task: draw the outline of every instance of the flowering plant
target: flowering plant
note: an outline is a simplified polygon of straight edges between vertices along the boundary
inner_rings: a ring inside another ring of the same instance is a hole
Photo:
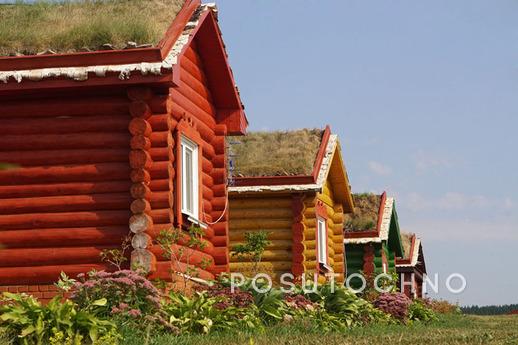
[[[138,272],[127,270],[122,270],[111,273],[103,271],[97,272],[91,272],[86,275],[82,274],[78,276],[79,281],[74,284],[71,290],[71,299],[81,307],[87,310],[94,309],[97,315],[110,316],[118,316],[122,315],[134,318],[155,314],[160,310],[161,302],[161,295],[159,290],[148,280]],[[105,299],[107,303],[101,306],[94,304],[94,301]]]
[[[383,293],[372,303],[375,307],[391,315],[396,319],[401,321],[405,321],[408,315],[409,311],[409,307],[412,302],[405,294],[401,293]]]

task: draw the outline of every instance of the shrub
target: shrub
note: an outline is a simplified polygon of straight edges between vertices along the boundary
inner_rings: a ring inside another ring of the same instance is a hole
[[[242,290],[238,288],[235,288],[233,293],[230,287],[226,287],[218,284],[214,284],[206,290],[207,296],[210,297],[220,298],[220,302],[216,303],[216,307],[220,309],[224,309],[229,307],[244,308],[248,307],[254,304],[254,298],[252,294],[248,292]]]
[[[438,320],[436,315],[434,311],[430,307],[426,305],[426,303],[420,300],[414,300],[409,307],[409,311],[408,318],[413,321],[429,322]]]
[[[405,321],[407,317],[409,312],[409,308],[411,301],[407,296],[402,293],[383,293],[374,301],[373,305],[377,308],[391,315],[396,319],[401,321]]]
[[[444,300],[423,299],[423,303],[424,303],[434,311],[435,313],[440,314],[460,314],[461,312],[459,306]]]
[[[71,299],[75,302],[82,308],[91,309],[93,301],[105,298],[107,302],[104,306],[95,306],[96,313],[106,317],[115,315],[126,314],[132,317],[137,317],[155,314],[160,309],[161,295],[158,289],[154,287],[152,283],[137,272],[128,270],[124,270],[111,273],[103,271],[99,272],[92,272],[87,275],[79,275],[78,278],[82,280],[73,285],[71,292]]]
[[[99,345],[106,344],[117,344],[120,337],[116,330],[116,326],[112,322],[101,319],[83,309],[79,308],[70,300],[61,301],[57,296],[44,306],[33,297],[23,294],[4,293],[0,309],[0,326],[5,327],[7,331],[17,336],[18,343],[23,344],[71,344],[83,344],[85,340]],[[98,306],[104,305],[107,301],[103,299],[91,302]]]
[[[191,298],[178,293],[171,292],[168,301],[162,308],[169,318],[169,322],[183,333],[196,333],[207,334],[214,331],[256,329],[262,327],[261,321],[258,316],[259,312],[254,305],[250,305],[244,308],[240,308],[229,305],[220,305],[224,300],[221,296],[213,297],[209,297],[207,292],[195,292]]]

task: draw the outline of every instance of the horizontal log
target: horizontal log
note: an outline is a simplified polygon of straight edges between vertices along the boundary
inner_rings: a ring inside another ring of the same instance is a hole
[[[213,129],[216,123],[215,120],[215,114],[214,110],[207,104],[203,104],[194,99],[189,98],[191,94],[195,94],[194,92],[190,92],[184,89],[177,89],[173,88],[171,91],[171,97],[174,103],[176,103],[183,108],[187,110],[206,125]],[[186,93],[190,95],[186,95]]]
[[[151,108],[152,112],[155,114],[159,114],[166,113],[170,114],[171,110],[172,102],[168,94],[155,94],[151,99],[147,101],[147,102]]]
[[[292,220],[276,219],[258,219],[254,220],[244,219],[238,219],[230,218],[230,230],[267,230],[276,230],[291,229],[292,225]]]
[[[19,267],[52,265],[69,264],[96,264],[102,262],[100,255],[103,249],[115,249],[119,246],[96,246],[94,247],[81,247],[59,248],[36,248],[4,249],[0,250],[0,267]]]
[[[174,175],[174,169],[170,161],[159,161],[157,162],[153,162],[150,166],[148,170],[150,174],[152,180],[169,179],[173,179]]]
[[[56,196],[50,197],[28,198],[22,198],[8,199],[0,201],[0,214],[42,213],[59,212],[87,211],[98,210],[127,210],[131,202],[131,197],[128,191],[124,193],[100,194],[94,195]]]
[[[151,211],[151,207],[150,203],[147,200],[143,199],[135,199],[131,204],[130,209],[133,214],[143,213],[147,213]]]
[[[143,135],[137,135],[132,137],[130,141],[130,145],[131,149],[136,150],[149,150],[151,147],[151,139]]]
[[[129,233],[129,226],[108,226],[104,227],[63,228],[51,229],[12,230],[0,231],[0,242],[4,248],[27,248],[50,247],[59,247],[65,245],[79,244],[83,246],[100,245],[109,245],[120,244]]]
[[[291,229],[277,229],[273,231],[261,229],[257,229],[257,231],[266,231],[268,234],[268,240],[272,241],[277,240],[292,240],[292,233]],[[230,241],[234,244],[243,242],[245,237],[245,233],[254,231],[249,229],[239,230],[233,229],[231,225],[229,233]]]
[[[110,96],[108,97],[71,97],[67,99],[62,97],[51,99],[38,99],[23,102],[23,106],[20,106],[20,100],[4,101],[0,104],[0,117],[12,118],[31,117],[62,117],[102,115],[106,117],[110,115],[121,115],[128,114],[128,102],[127,98],[117,98]]]
[[[129,179],[130,173],[130,169],[128,164],[118,163],[104,163],[100,164],[94,164],[78,165],[45,167],[19,168],[4,170],[0,170],[0,185],[10,185],[31,184],[52,183],[75,182],[90,182],[106,180],[118,180]]]
[[[229,244],[229,240],[228,236],[222,235],[215,235],[211,240],[211,241],[215,247],[227,247]]]
[[[137,214],[130,217],[129,222],[129,227],[131,231],[132,232],[136,234],[138,233],[142,233],[147,231],[153,227],[153,218],[146,214]]]
[[[127,225],[130,217],[130,211],[129,210],[84,212],[56,213],[40,213],[9,215],[0,215],[0,230],[32,229],[39,228],[95,227],[99,226],[120,225]]]
[[[131,253],[131,267],[138,267],[151,274],[156,271],[156,266],[157,260],[155,255],[146,249],[134,249]]]
[[[29,118],[21,120],[14,118],[1,118],[0,123],[3,133],[14,135],[47,134],[65,134],[90,132],[94,133],[105,132],[126,132],[130,120],[124,115],[119,116],[96,116],[74,117],[44,118]]]
[[[289,261],[291,262],[292,258],[292,254],[291,250],[265,250],[261,258],[261,261],[266,262]],[[229,250],[230,254],[230,262],[253,262],[253,258],[250,256],[241,256],[235,255],[232,246]]]
[[[154,223],[160,224],[167,223],[173,223],[174,219],[174,213],[172,209],[168,208],[164,209],[152,209],[149,214],[151,218],[152,218]]]
[[[75,150],[52,150],[40,151],[36,150],[32,151],[16,151],[0,152],[0,162],[15,164],[24,167],[58,165],[83,164],[103,163],[128,162],[129,149],[113,149],[107,148],[105,149]]]
[[[126,132],[115,132],[111,133],[86,133],[64,134],[50,134],[10,135],[6,135],[0,136],[0,151],[25,150],[33,150],[36,148],[40,150],[65,149],[83,149],[106,148],[125,148],[129,146],[130,140],[130,134]]]
[[[165,113],[167,114],[153,114],[148,120],[151,126],[153,131],[168,131],[175,127],[177,125],[177,121],[170,116],[172,115]]]
[[[129,158],[130,166],[133,169],[149,169],[153,164],[153,162],[150,154],[147,152],[143,150],[131,150],[129,154]]]
[[[239,209],[266,209],[281,208],[290,209],[292,206],[292,198],[245,198],[239,197],[235,195],[230,195],[230,207],[231,211]]]
[[[168,147],[154,147],[149,149],[149,154],[150,154],[153,161],[168,161],[172,163],[174,160],[174,156],[172,148]]]
[[[130,173],[130,178],[133,183],[143,183],[147,186],[149,184],[151,180],[151,176],[147,170],[143,169],[132,169]]]
[[[76,278],[78,274],[89,272],[93,270],[100,271],[114,269],[108,264],[78,264],[74,265],[60,264],[61,265],[49,266],[15,267],[6,267],[0,268],[0,281],[2,285],[26,285],[49,284],[54,284],[59,278],[62,271],[72,278]]]
[[[183,83],[192,89],[201,96],[209,101],[209,103],[213,103],[210,91],[209,90],[206,85],[197,78],[190,73],[188,69],[186,69],[186,74],[185,72],[180,74],[180,78]],[[183,70],[184,68],[183,63],[181,63],[182,67]]]
[[[292,220],[293,216],[291,208],[275,208],[255,209],[249,208],[251,209],[242,209],[232,210],[231,213],[232,217],[238,219],[256,219],[260,218],[279,219]]]
[[[154,147],[173,147],[174,143],[174,141],[172,135],[170,131],[163,131],[161,132],[153,132],[149,137],[151,141],[151,146]]]
[[[159,279],[167,281],[171,281],[171,278],[173,274],[172,272],[186,273],[187,271],[192,277],[193,275],[198,278],[206,280],[214,280],[214,275],[208,271],[202,269],[193,265],[188,265],[184,263],[178,262],[173,265],[168,261],[159,261],[156,265],[157,271],[148,278],[152,280]],[[179,276],[175,275],[173,276],[177,278]]]
[[[152,131],[152,128],[148,121],[140,118],[135,118],[130,121],[128,128],[132,136],[138,135],[142,135],[148,137],[149,137]]]
[[[48,196],[94,194],[125,192],[129,190],[132,182],[125,180],[121,181],[83,182],[76,183],[50,184],[21,185],[5,186],[0,186],[0,199],[15,198],[32,198]]]
[[[167,178],[168,179],[152,179],[149,184],[149,189],[154,192],[171,191],[175,190],[175,186],[173,181],[171,179]]]
[[[197,250],[187,247],[175,244],[171,245],[171,252],[173,256],[172,262],[177,261],[188,264],[193,265],[197,267],[206,266],[204,269],[208,269],[214,265],[214,260],[212,256],[201,251]],[[168,260],[168,258],[164,257],[164,252],[160,246],[152,246],[149,250],[156,256],[159,261]]]
[[[152,89],[148,87],[144,86],[133,86],[128,88],[126,92],[129,99],[134,102],[141,101],[147,101],[151,100],[154,96],[154,93]]]
[[[129,104],[129,113],[130,113],[132,117],[137,118],[148,119],[152,114],[151,108],[149,106],[145,101],[139,100],[135,100]]]
[[[268,273],[276,271],[281,271],[290,272],[292,265],[291,259],[290,261],[263,262],[258,263],[257,266],[253,263],[245,262],[231,262],[229,265],[231,272],[249,271],[248,272],[252,271],[254,267],[258,267],[257,268],[258,273]]]

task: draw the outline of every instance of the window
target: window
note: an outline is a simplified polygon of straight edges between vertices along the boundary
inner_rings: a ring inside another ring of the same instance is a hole
[[[327,265],[328,252],[327,249],[327,227],[326,220],[322,218],[317,218],[318,227],[317,230],[317,235],[318,257],[318,262],[321,264]]]
[[[199,217],[199,194],[198,149],[198,145],[183,136],[181,139],[181,165],[182,177],[181,175],[182,194],[181,198],[182,202],[181,209],[183,213],[196,219]]]

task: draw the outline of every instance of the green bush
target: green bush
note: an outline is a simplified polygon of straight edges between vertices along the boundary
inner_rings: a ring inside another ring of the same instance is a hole
[[[413,321],[430,322],[439,320],[438,319],[434,311],[423,302],[420,300],[414,300],[410,305],[408,309],[408,318]]]
[[[4,293],[0,308],[0,326],[16,337],[17,343],[26,345],[33,344],[49,344],[53,345],[62,344],[78,345],[87,342],[100,345],[117,344],[120,337],[116,330],[115,324],[109,321],[101,319],[86,311],[80,309],[70,300],[61,301],[59,296],[51,300],[47,305],[43,305],[31,296],[20,294]],[[100,307],[106,303],[105,299],[92,302]]]
[[[206,292],[195,292],[192,297],[188,297],[179,293],[171,292],[168,301],[163,305],[163,310],[168,317],[171,324],[179,329],[181,333],[202,334],[206,334],[217,331],[242,330],[251,330],[262,328],[262,324],[259,316],[259,312],[255,305],[250,305],[244,308],[240,308],[221,303],[225,301],[222,297],[209,297]]]

